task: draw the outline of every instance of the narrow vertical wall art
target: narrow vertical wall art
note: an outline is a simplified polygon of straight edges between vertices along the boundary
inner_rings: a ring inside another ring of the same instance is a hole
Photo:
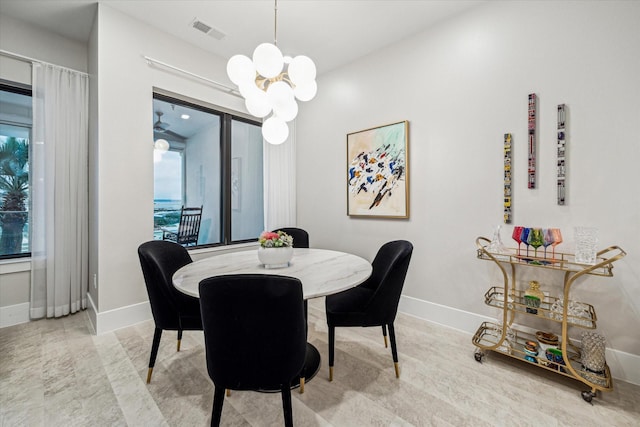
[[[536,127],[536,95],[534,93],[528,95],[528,189],[536,189],[536,139],[535,135]]]
[[[512,162],[511,159],[511,154],[512,147],[511,140],[512,136],[509,132],[504,135],[504,223],[508,224],[511,223],[512,215],[512,199],[511,178],[512,174],[511,167]]]
[[[565,104],[559,104],[557,108],[557,205],[565,205],[566,175],[566,165],[565,161],[566,149],[566,125]]]

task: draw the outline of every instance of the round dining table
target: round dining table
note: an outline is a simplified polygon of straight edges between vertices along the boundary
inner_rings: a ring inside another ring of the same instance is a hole
[[[289,276],[301,280],[305,302],[305,313],[307,308],[306,300],[333,294],[355,287],[365,281],[372,274],[372,266],[367,260],[352,254],[330,250],[310,248],[294,248],[292,258],[287,267],[277,268],[266,268],[260,263],[256,250],[226,253],[205,258],[186,265],[176,271],[173,277],[173,283],[177,290],[195,297],[199,297],[199,284],[203,279],[215,276],[239,274],[267,274]],[[320,355],[318,349],[308,342],[305,365],[302,375],[306,381],[310,380],[318,371],[320,364]]]

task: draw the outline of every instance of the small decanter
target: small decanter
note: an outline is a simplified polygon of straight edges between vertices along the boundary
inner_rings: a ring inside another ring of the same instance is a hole
[[[537,307],[538,309],[541,303],[544,299],[544,293],[539,289],[540,285],[537,281],[530,281],[529,286],[524,295],[525,303],[527,307],[526,309],[527,313],[536,314],[538,313]]]
[[[503,245],[500,232],[501,226],[499,223],[494,229],[493,237],[490,243],[487,248],[490,253],[499,254],[503,254],[507,253],[507,248]]]

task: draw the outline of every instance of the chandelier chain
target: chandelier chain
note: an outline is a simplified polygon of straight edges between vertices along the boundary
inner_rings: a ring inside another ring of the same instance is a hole
[[[277,4],[277,0],[275,0],[274,9],[274,45],[277,46],[277,11],[278,9]]]

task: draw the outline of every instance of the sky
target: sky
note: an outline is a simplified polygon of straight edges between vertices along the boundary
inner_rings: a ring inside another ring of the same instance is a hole
[[[181,192],[182,188],[181,178],[182,174],[182,162],[180,153],[175,151],[168,151],[162,154],[154,149],[154,199],[182,200]],[[160,155],[161,159],[156,161]]]

